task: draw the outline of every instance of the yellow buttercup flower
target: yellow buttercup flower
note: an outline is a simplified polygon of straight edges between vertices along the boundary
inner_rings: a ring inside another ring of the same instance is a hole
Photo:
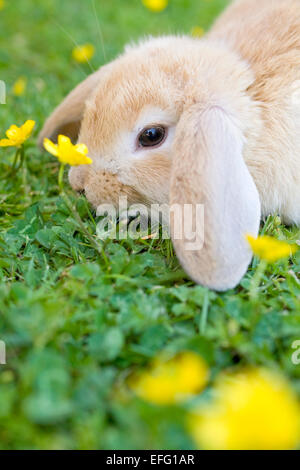
[[[79,144],[75,145],[71,142],[70,138],[63,135],[58,135],[58,144],[55,144],[50,140],[46,138],[44,140],[44,146],[47,151],[57,158],[63,164],[68,164],[72,166],[76,166],[80,165],[91,164],[92,160],[87,156],[88,148],[83,144]]]
[[[13,86],[12,90],[14,95],[20,97],[18,96],[22,96],[25,93],[27,84],[26,78],[21,77],[17,79]]]
[[[11,125],[9,129],[6,132],[6,138],[0,140],[0,147],[9,147],[13,146],[18,147],[22,145],[30,136],[32,132],[35,125],[35,121],[31,120],[27,120],[23,125],[19,127],[15,125]]]
[[[139,374],[131,379],[130,385],[137,395],[145,400],[153,403],[162,405],[173,404],[184,401],[201,391],[207,383],[209,375],[208,367],[204,360],[198,355],[192,352],[187,351],[176,355],[171,359],[167,359],[163,355],[156,358],[148,370]]]
[[[72,57],[75,61],[79,63],[83,63],[87,62],[94,56],[95,50],[94,46],[88,43],[83,45],[77,46],[73,49],[72,53]]]
[[[164,10],[168,5],[168,0],[142,0],[143,3],[145,7],[154,12],[160,12]]]
[[[292,245],[287,243],[268,236],[261,236],[256,239],[250,235],[247,235],[246,237],[252,249],[253,253],[261,259],[271,263],[283,258],[286,258],[290,256],[295,253],[298,249],[297,245]]]
[[[189,425],[192,435],[200,448],[219,450],[285,450],[294,449],[300,444],[300,407],[297,399],[287,382],[276,374],[262,369],[253,369],[232,376],[222,377],[216,387],[216,396],[212,404],[190,416]]]
[[[201,27],[200,26],[196,26],[192,28],[191,33],[193,37],[201,37],[205,34],[205,30]]]

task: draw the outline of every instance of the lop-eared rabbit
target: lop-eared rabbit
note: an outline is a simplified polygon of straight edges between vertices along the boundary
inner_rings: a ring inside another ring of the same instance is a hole
[[[286,224],[300,224],[300,0],[237,0],[230,5],[203,39],[180,36],[168,36],[143,40],[137,45],[129,45],[121,56],[88,77],[71,92],[49,117],[40,135],[40,143],[45,137],[55,140],[60,133],[87,145],[94,164],[71,168],[69,175],[70,183],[75,190],[84,190],[88,200],[96,207],[103,203],[118,204],[119,196],[127,196],[129,203],[158,204],[195,208],[204,205],[204,244],[196,250],[191,248],[191,241],[187,235],[175,238],[173,225],[176,221],[171,216],[171,233],[178,258],[191,278],[200,284],[220,291],[235,287],[246,272],[252,257],[245,234],[257,235],[261,218],[271,214],[279,214]],[[194,227],[197,210],[192,210],[193,218],[190,222]]]

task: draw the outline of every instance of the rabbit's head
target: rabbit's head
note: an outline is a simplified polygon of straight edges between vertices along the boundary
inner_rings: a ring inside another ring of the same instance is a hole
[[[255,131],[251,128],[257,121],[256,110],[246,91],[254,79],[246,64],[220,44],[188,38],[167,37],[149,40],[137,46],[127,48],[123,55],[90,76],[72,91],[48,119],[40,135],[41,143],[45,136],[54,140],[61,133],[87,145],[94,164],[72,168],[69,174],[70,183],[75,190],[83,190],[91,203],[96,207],[103,203],[117,204],[120,196],[127,195],[129,203],[160,204],[169,203],[171,208],[171,233],[178,257],[190,276],[203,285],[220,290],[224,290],[235,286],[244,274],[251,259],[251,254],[244,237],[246,233],[257,234],[260,220],[260,204],[257,189],[243,159],[244,141]],[[183,208],[185,204],[192,209],[190,214],[180,216],[183,227],[190,223],[188,235],[184,229],[181,236],[175,236],[178,213],[172,216],[172,207]],[[191,228],[196,224],[197,204],[204,208],[204,223],[193,237]]]

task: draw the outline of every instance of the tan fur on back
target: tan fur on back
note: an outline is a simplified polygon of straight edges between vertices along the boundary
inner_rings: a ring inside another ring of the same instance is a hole
[[[225,42],[247,60],[255,74],[255,81],[248,91],[260,109],[263,126],[258,137],[249,141],[245,153],[245,157],[260,192],[264,215],[279,212],[287,223],[300,222],[300,92],[293,102],[293,94],[297,91],[294,85],[300,78],[300,0],[238,0],[231,5],[215,24],[208,36],[209,39]]]

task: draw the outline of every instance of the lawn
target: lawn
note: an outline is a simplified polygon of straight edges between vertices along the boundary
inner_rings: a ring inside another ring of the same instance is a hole
[[[187,415],[191,409],[210,399],[212,384],[223,371],[262,366],[285,376],[293,389],[300,395],[300,366],[292,363],[292,344],[300,338],[300,251],[290,260],[279,261],[266,268],[254,300],[248,295],[259,263],[256,259],[238,288],[222,294],[215,293],[192,283],[181,270],[169,241],[147,240],[98,241],[95,248],[59,194],[57,179],[59,167],[57,160],[36,147],[36,136],[45,119],[66,93],[89,73],[119,54],[126,43],[148,34],[189,33],[196,26],[207,29],[227,2],[223,0],[171,0],[168,8],[160,13],[149,12],[139,0],[42,0],[19,0],[13,3],[7,0],[0,14],[0,78],[7,86],[6,104],[1,104],[0,124],[1,138],[11,124],[21,125],[27,118],[36,120],[34,135],[26,144],[26,162],[18,172],[11,171],[14,149],[0,149],[0,339],[6,343],[6,365],[0,365],[0,448],[7,449],[193,449],[198,447],[187,427]],[[131,376],[164,352],[171,355],[192,350],[206,362],[210,375],[206,389],[189,400],[173,404],[156,404],[138,397],[129,386]],[[94,238],[97,219],[84,197],[71,192],[66,178],[65,187],[88,231]],[[283,227],[275,213],[262,226],[263,233],[288,241],[299,241],[300,230]],[[93,43],[96,50],[90,64],[76,64],[70,55],[75,44]],[[20,76],[27,80],[26,91],[18,97],[13,94],[13,85]]]

